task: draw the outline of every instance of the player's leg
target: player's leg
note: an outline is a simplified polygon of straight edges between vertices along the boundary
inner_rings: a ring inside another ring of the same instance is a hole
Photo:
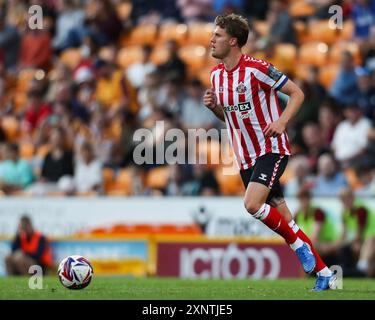
[[[283,216],[296,235],[303,241],[309,244],[312,251],[316,259],[316,266],[313,272],[319,273],[319,271],[322,275],[327,276],[331,275],[331,272],[323,261],[318,253],[315,249],[311,241],[307,235],[303,231],[295,222],[291,213],[286,203],[282,193],[281,186],[278,184],[273,186],[275,187],[271,190],[272,196],[269,204],[277,209]]]
[[[310,272],[314,269],[316,262],[314,257],[308,246],[295,234],[286,221],[277,209],[270,206],[266,201],[272,188],[274,182],[278,180],[285,168],[287,163],[288,158],[275,154],[268,154],[259,158],[255,165],[248,185],[246,191],[244,201],[247,211],[285,239],[285,240],[296,253],[300,260],[306,272]]]

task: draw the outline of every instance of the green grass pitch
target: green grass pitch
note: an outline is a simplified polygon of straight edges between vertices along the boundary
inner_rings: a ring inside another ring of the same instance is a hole
[[[314,278],[296,279],[268,280],[187,280],[172,278],[148,278],[102,277],[94,277],[90,285],[82,290],[68,290],[61,285],[57,277],[49,276],[43,279],[43,290],[31,290],[28,286],[29,277],[10,277],[0,278],[0,300],[9,299],[51,299],[58,300],[63,299],[78,300],[82,299],[143,300],[159,300],[163,299],[174,300],[217,300],[280,299],[317,300],[343,300],[348,299],[352,300],[359,299],[364,300],[375,299],[375,279],[344,279],[342,290],[331,290],[319,293],[315,293],[310,291],[314,284]]]

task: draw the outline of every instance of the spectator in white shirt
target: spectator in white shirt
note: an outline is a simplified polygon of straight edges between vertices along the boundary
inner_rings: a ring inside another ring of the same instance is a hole
[[[127,77],[133,86],[137,89],[138,89],[144,85],[146,77],[151,73],[156,70],[156,68],[155,64],[150,61],[150,57],[152,52],[152,48],[151,46],[146,44],[142,48],[143,55],[142,60],[141,62],[133,64],[129,66],[126,72]]]
[[[80,156],[76,163],[74,179],[75,191],[79,193],[96,192],[101,192],[102,188],[102,165],[100,161],[95,158],[92,144],[88,142],[84,142],[80,149]]]
[[[351,164],[365,152],[368,142],[368,133],[371,126],[370,120],[364,117],[360,108],[356,104],[352,104],[345,107],[344,112],[345,120],[340,123],[339,124],[336,129],[331,146],[334,152],[335,157],[344,167]]]

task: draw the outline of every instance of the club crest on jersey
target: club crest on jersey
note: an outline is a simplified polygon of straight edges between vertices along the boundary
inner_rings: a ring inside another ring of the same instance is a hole
[[[240,82],[236,89],[236,92],[240,94],[242,94],[246,92],[247,88],[244,84],[243,82]]]

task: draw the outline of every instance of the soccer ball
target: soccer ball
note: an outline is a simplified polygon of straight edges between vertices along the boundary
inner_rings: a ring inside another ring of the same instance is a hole
[[[89,261],[85,258],[81,256],[77,255],[73,255],[67,257],[61,261],[58,270],[58,274],[60,281],[65,288],[72,289],[82,289],[88,286],[91,281],[93,274],[93,269]]]

